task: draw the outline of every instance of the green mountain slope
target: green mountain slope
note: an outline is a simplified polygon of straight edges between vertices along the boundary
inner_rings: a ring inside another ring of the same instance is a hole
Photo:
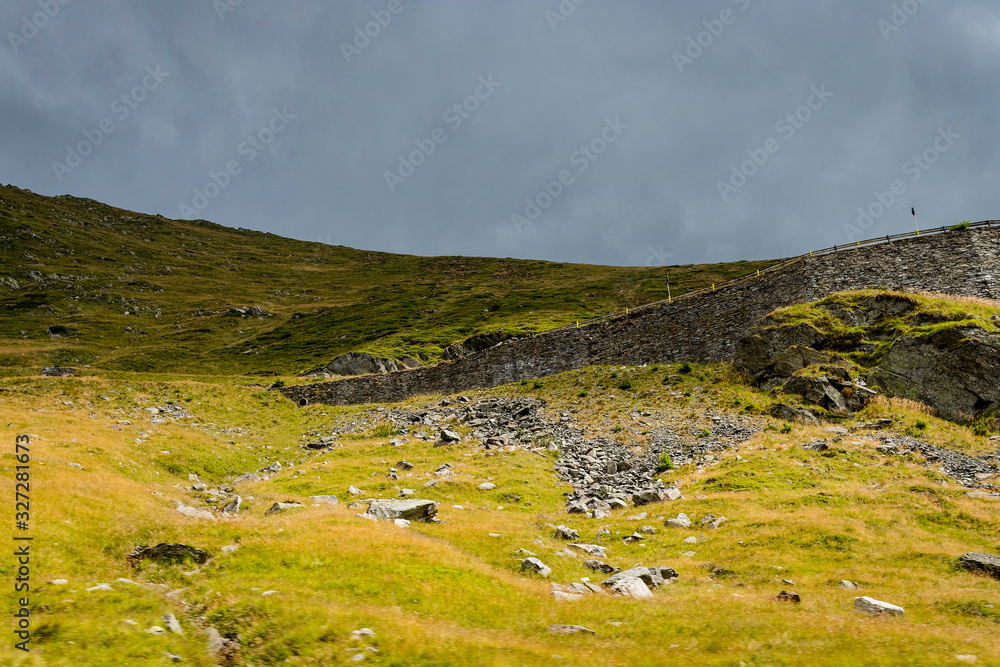
[[[667,297],[663,276],[669,271],[674,295],[744,275],[775,263],[771,261],[647,268],[597,266],[525,260],[460,257],[423,257],[366,251],[292,239],[200,221],[180,221],[118,209],[95,201],[68,196],[44,197],[13,186],[0,186],[0,367],[19,369],[49,365],[84,365],[109,370],[206,374],[292,374],[324,365],[336,355],[353,350],[436,361],[446,346],[476,333],[502,329],[514,333],[540,331]],[[239,306],[259,306],[271,315],[247,318],[230,310]]]

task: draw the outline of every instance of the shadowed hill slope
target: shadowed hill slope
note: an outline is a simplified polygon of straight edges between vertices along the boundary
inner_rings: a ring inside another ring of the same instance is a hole
[[[336,355],[355,349],[398,358],[409,355],[429,361],[438,360],[446,346],[474,334],[502,329],[514,334],[540,331],[665,298],[664,274],[669,270],[674,296],[743,275],[775,263],[768,261],[652,268],[597,266],[525,260],[463,257],[423,257],[374,252],[284,238],[273,234],[136,213],[77,197],[45,197],[11,186],[0,186],[0,367],[22,368],[49,365],[90,365],[101,369],[151,372],[292,374],[327,364]],[[230,310],[242,306],[262,307],[269,316],[249,317]]]

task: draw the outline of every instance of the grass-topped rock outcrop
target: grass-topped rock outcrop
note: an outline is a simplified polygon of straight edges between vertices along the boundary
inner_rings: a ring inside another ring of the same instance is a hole
[[[780,388],[783,393],[797,395],[834,413],[855,412],[878,391],[928,404],[948,419],[963,421],[994,417],[1000,409],[1000,303],[986,300],[870,290],[836,294],[816,302],[774,311],[737,344],[735,364],[765,390]]]

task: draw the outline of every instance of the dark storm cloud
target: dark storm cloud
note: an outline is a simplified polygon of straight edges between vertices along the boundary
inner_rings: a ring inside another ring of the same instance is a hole
[[[508,256],[634,265],[776,257],[912,228],[911,205],[925,227],[1000,217],[997,63],[1000,55],[1000,10],[986,0],[951,5],[929,0],[832,2],[524,0],[464,3],[429,0],[265,3],[261,0],[146,2],[15,0],[0,8],[3,146],[0,179],[45,194],[70,193],[169,217],[194,217],[306,239],[395,252]]]

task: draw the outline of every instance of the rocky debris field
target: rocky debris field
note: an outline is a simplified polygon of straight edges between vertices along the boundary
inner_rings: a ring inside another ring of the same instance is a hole
[[[762,420],[742,415],[706,415],[710,426],[694,433],[692,428],[661,426],[648,433],[647,441],[629,445],[604,434],[588,437],[569,411],[548,411],[546,401],[531,397],[471,399],[461,396],[414,409],[377,408],[360,413],[352,419],[340,421],[324,435],[314,432],[302,436],[306,459],[339,446],[338,436],[367,433],[380,424],[391,423],[397,432],[388,442],[397,445],[410,436],[442,448],[460,442],[475,442],[488,454],[519,449],[554,458],[554,474],[574,487],[566,495],[566,512],[597,518],[611,517],[612,511],[682,498],[680,490],[661,481],[658,476],[676,466],[693,464],[700,467],[718,462],[720,452],[737,448],[763,428]],[[990,492],[996,489],[991,482],[999,473],[997,453],[978,459],[907,436],[883,434],[877,449],[881,454],[906,455],[916,451],[958,483]],[[242,500],[233,486],[267,479],[296,463],[277,461],[236,477],[230,484],[211,487],[197,480],[190,489],[206,494],[205,502],[230,514],[238,512]],[[888,429],[891,419],[852,426],[850,432]],[[414,465],[404,460],[388,470],[389,478],[398,479],[398,470],[409,470]],[[440,478],[453,473],[447,463],[431,475]],[[836,439],[850,431],[842,427],[829,427]],[[820,450],[828,447],[822,440],[803,446]],[[177,510],[194,515],[205,511],[183,506]],[[401,489],[401,496],[413,496],[415,489]],[[486,490],[494,486],[487,482],[479,487]],[[378,514],[365,512],[366,519]],[[352,488],[353,496],[363,493]],[[434,485],[434,478],[424,486]]]
[[[986,460],[976,459],[951,450],[933,445],[909,436],[898,437],[884,436],[879,439],[884,443],[876,448],[881,452],[887,454],[898,454],[903,455],[913,451],[919,451],[932,465],[938,465],[945,474],[964,486],[993,488],[995,486],[985,481],[994,478],[1000,473],[1000,467],[988,460],[996,460],[996,454],[992,455]]]

